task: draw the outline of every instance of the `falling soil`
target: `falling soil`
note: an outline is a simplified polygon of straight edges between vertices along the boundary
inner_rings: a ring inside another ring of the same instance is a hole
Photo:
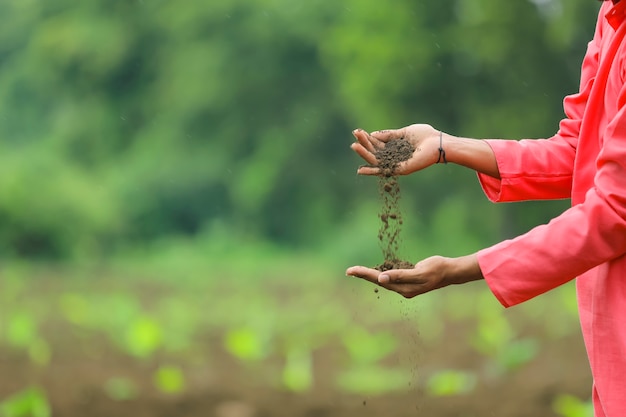
[[[383,263],[374,268],[381,271],[393,269],[409,269],[415,267],[412,262],[399,259],[398,252],[401,240],[400,235],[403,222],[401,211],[399,206],[400,194],[400,189],[397,177],[394,173],[399,163],[408,160],[412,155],[415,149],[411,143],[401,138],[387,142],[384,147],[376,152],[375,156],[378,161],[378,166],[381,170],[378,181],[379,194],[382,200],[382,206],[379,215],[381,222],[378,237],[384,259]]]

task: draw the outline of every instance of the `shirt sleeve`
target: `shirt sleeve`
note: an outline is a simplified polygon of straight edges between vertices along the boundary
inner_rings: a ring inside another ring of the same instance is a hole
[[[593,40],[589,43],[582,65],[579,92],[566,97],[563,104],[566,117],[560,123],[558,133],[549,139],[499,140],[487,140],[495,155],[500,175],[500,180],[484,174],[478,173],[478,178],[483,190],[489,199],[494,202],[509,202],[514,201],[569,198],[571,194],[573,168],[581,123],[597,69],[602,25],[598,24]]]
[[[598,169],[594,179],[594,187],[587,192],[584,202],[574,206],[547,224],[536,227],[529,232],[514,239],[508,240],[478,252],[478,261],[489,287],[503,305],[508,306],[517,304],[550,290],[603,263],[624,255],[626,251],[626,182],[622,179],[626,178],[626,108],[623,104],[626,98],[626,88],[623,88],[619,96],[622,107],[606,128],[604,145],[597,159]]]
[[[626,158],[626,88],[623,84],[617,98],[617,111],[602,132],[602,145],[597,157],[591,160],[596,169],[592,186],[581,201],[546,225],[541,225],[514,239],[507,240],[478,252],[478,262],[489,287],[501,303],[507,307],[520,303],[555,288],[596,267],[626,254]],[[567,174],[574,164],[565,157],[559,157],[557,152],[568,152],[568,144],[575,154],[578,131],[593,79],[589,74],[592,65],[597,65],[599,30],[590,44],[583,68],[584,83],[579,94],[566,98],[565,105],[568,118],[561,123],[559,134],[545,141],[533,141],[532,145],[526,143],[508,144],[497,141],[490,142],[502,169],[502,179],[499,185],[489,178],[484,186],[493,201],[511,201],[526,197],[553,197],[564,196],[564,190],[548,185],[549,173],[556,169],[557,173]],[[617,56],[614,65],[619,62],[618,70],[623,74],[625,56]],[[527,155],[510,155],[519,152]],[[547,156],[551,161],[544,165]],[[527,162],[532,168],[523,167]]]

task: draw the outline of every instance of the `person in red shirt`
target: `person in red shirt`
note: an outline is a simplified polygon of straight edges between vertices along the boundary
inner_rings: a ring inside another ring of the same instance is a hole
[[[564,98],[565,119],[561,121],[557,134],[547,139],[503,140],[479,140],[452,136],[425,124],[418,124],[399,129],[368,133],[359,129],[353,131],[356,141],[350,147],[369,164],[358,169],[360,175],[379,175],[375,154],[389,139],[406,138],[416,149],[411,158],[398,166],[396,174],[406,175],[443,162],[456,163],[476,171],[482,187],[488,198],[495,202],[571,198],[572,207],[545,225],[541,225],[516,238],[499,243],[470,255],[456,258],[433,256],[418,262],[413,269],[392,270],[383,272],[362,266],[348,267],[346,274],[364,279],[409,298],[450,285],[484,279],[496,298],[506,307],[516,305],[576,278],[580,321],[594,382],[592,391],[595,417],[626,417],[626,41],[626,1],[603,1],[599,14],[595,32],[583,60],[579,93]]]

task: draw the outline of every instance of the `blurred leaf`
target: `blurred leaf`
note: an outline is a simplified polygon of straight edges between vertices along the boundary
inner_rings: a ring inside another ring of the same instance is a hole
[[[107,380],[104,385],[104,389],[106,393],[109,397],[115,401],[123,401],[131,399],[136,398],[138,394],[138,389],[135,383],[131,380],[127,378],[121,377],[115,377]]]
[[[392,369],[380,367],[372,365],[366,365],[347,370],[340,373],[337,378],[338,386],[344,391],[349,393],[378,395],[408,389],[411,381],[411,372],[403,369]]]
[[[246,327],[244,328],[232,329],[225,334],[224,345],[228,352],[240,360],[255,362],[263,359],[269,354],[269,341],[265,335],[263,335],[251,328]]]
[[[9,316],[6,331],[6,337],[10,345],[24,350],[28,353],[29,357],[33,363],[44,366],[48,364],[51,356],[50,347],[48,343],[40,336],[37,323],[35,318],[32,314],[24,312],[19,312]]]
[[[566,394],[562,394],[555,399],[552,405],[553,410],[559,415],[563,417],[593,417],[594,413],[592,401],[584,401],[574,396]]]
[[[28,353],[31,360],[35,363],[42,366],[48,365],[50,361],[51,355],[51,350],[49,345],[44,339],[38,338],[33,341],[28,347]]]
[[[287,352],[282,377],[283,385],[289,390],[295,392],[304,392],[311,388],[313,381],[313,372],[311,352],[305,349],[299,348],[292,348]]]
[[[447,396],[451,396],[468,393],[472,391],[476,384],[476,376],[472,373],[453,370],[444,370],[436,373],[430,377],[427,383],[428,391],[430,395],[438,397]]]
[[[471,339],[472,346],[483,354],[492,357],[496,357],[499,353],[509,342],[514,336],[514,330],[507,319],[503,314],[501,307],[496,304],[490,293],[483,293],[482,297],[490,297],[489,300],[481,300],[476,303],[478,308],[478,321],[476,330]]]
[[[136,356],[144,358],[149,356],[162,346],[163,338],[163,331],[161,325],[154,319],[147,316],[142,316],[129,323],[126,333],[126,346],[129,352]]]
[[[181,369],[174,366],[161,366],[156,371],[153,378],[156,387],[162,392],[170,394],[174,394],[182,392],[185,388],[185,378]]]
[[[70,323],[77,325],[83,325],[87,323],[89,319],[90,306],[87,300],[82,295],[75,293],[67,293],[60,296],[59,303],[63,315]]]
[[[497,358],[497,362],[506,370],[514,370],[531,361],[536,357],[539,351],[539,345],[537,341],[533,339],[524,339],[510,342],[503,348]]]
[[[397,348],[397,340],[395,336],[387,332],[382,332],[374,334],[368,332],[365,328],[361,327],[355,326],[342,336],[342,342],[347,349],[351,360],[358,364],[372,364],[394,352]]]
[[[31,387],[0,401],[0,416],[5,417],[51,417],[51,409],[44,391],[35,387]]]
[[[20,312],[12,315],[8,318],[7,333],[7,339],[10,344],[16,347],[22,348],[26,348],[37,340],[39,339],[37,324],[34,318],[31,314],[24,312]]]

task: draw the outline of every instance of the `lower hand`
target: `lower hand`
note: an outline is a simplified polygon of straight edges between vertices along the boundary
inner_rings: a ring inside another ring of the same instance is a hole
[[[475,280],[484,279],[475,255],[456,258],[447,258],[439,256],[434,256],[418,262],[413,269],[396,269],[382,272],[378,270],[362,266],[354,266],[346,269],[346,275],[361,278],[387,289],[396,292],[406,298],[411,298],[453,284],[460,284]]]

